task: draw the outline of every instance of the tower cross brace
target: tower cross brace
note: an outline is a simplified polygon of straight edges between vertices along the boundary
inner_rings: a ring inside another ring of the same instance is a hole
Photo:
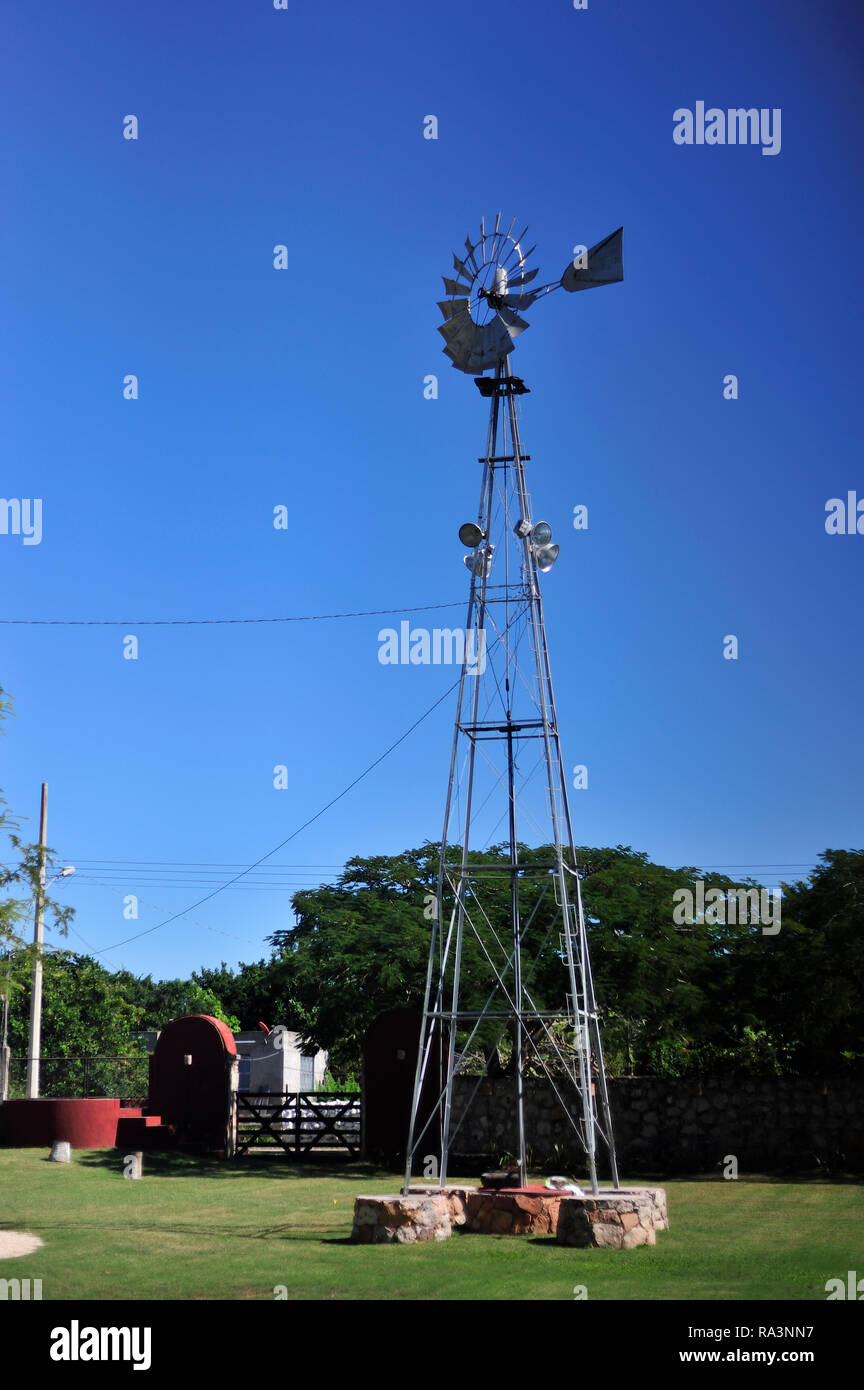
[[[549,659],[539,577],[556,558],[540,545],[527,488],[517,403],[526,390],[504,356],[492,376],[475,378],[490,407],[476,530],[481,539],[466,560],[470,574],[465,650],[483,654],[472,668],[464,661],[459,684],[424,1000],[407,1147],[404,1190],[409,1191],[415,1166],[431,1146],[438,1150],[438,1184],[444,1188],[466,1106],[457,1116],[453,1082],[480,1051],[491,1057],[507,1033],[512,1051],[514,1156],[522,1186],[527,1185],[528,1147],[524,1083],[531,1067],[551,1085],[566,1122],[584,1154],[593,1193],[598,1192],[597,1153],[604,1147],[615,1188],[619,1183],[587,933]],[[543,840],[542,851],[528,851],[519,836],[531,822]],[[494,834],[505,823],[507,838],[495,844]]]

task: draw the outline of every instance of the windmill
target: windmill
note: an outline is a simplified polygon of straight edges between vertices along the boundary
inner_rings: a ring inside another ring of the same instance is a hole
[[[598,1193],[597,1147],[605,1148],[614,1187],[619,1186],[597,1010],[539,582],[560,556],[548,522],[534,519],[519,428],[520,399],[529,389],[510,369],[509,355],[528,324],[523,315],[535,303],[558,288],[573,292],[622,280],[622,228],[574,258],[559,280],[536,288],[523,238],[502,230],[500,212],[490,231],[482,220],[479,240],[466,239],[464,252],[453,256],[454,278],[444,277],[444,351],[456,369],[473,376],[490,409],[477,515],[458,530],[469,578],[465,652],[459,685],[403,1191],[408,1194],[414,1169],[430,1147],[440,1153],[438,1181],[443,1188],[461,1120],[454,1103],[454,1078],[480,1056],[488,1059],[509,1047],[508,1069],[513,1078],[513,1153],[522,1187],[527,1181],[525,1082],[529,1073],[546,1077],[587,1163],[593,1193]]]

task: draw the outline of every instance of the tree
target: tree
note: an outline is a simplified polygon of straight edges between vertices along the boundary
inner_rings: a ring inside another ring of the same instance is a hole
[[[688,887],[695,897],[696,883],[701,880],[705,889],[726,892],[738,886],[728,877],[716,874],[704,875],[694,867],[674,869],[652,863],[645,853],[619,846],[605,849],[578,848],[577,859],[583,878],[583,896],[588,921],[589,945],[602,1021],[607,1067],[613,1074],[684,1072],[700,1065],[702,1056],[713,1047],[733,1046],[743,1004],[731,988],[738,953],[759,931],[748,924],[676,924],[673,917],[674,893]]]
[[[676,869],[652,863],[646,854],[619,846],[577,849],[607,1064],[610,1074],[682,1074],[725,1070],[769,1072],[835,1069],[864,1060],[864,854],[860,851],[827,851],[809,882],[785,886],[781,932],[767,936],[754,922],[674,921],[674,894],[701,881],[706,894],[759,887],[688,867]],[[310,1043],[328,1050],[337,1070],[357,1070],[364,1031],[381,1011],[401,1005],[420,1009],[424,991],[431,925],[429,910],[437,872],[438,847],[430,844],[398,855],[351,859],[336,883],[294,895],[296,926],[274,933],[272,967],[293,1023]],[[558,947],[555,906],[548,875],[539,866],[550,847],[519,848],[530,966],[526,979],[538,1007],[563,1009],[566,979]],[[489,979],[481,945],[466,931],[461,980],[464,1007],[480,1007]],[[492,1072],[508,1067],[513,1057],[499,1026],[488,1024],[474,1042],[471,1055]],[[483,890],[489,931],[506,932],[509,923],[508,876],[500,873]],[[506,864],[507,846],[497,846],[481,857]]]
[[[864,851],[825,849],[808,881],[783,884],[783,917],[781,933],[770,939],[770,949],[757,958],[750,952],[742,957],[734,984],[770,1032],[780,1037],[789,1051],[794,1071],[832,1073],[842,1064],[864,1072]]]
[[[223,1021],[234,1031],[239,1031],[239,1020],[232,1014],[226,1012],[215,993],[194,980],[177,979],[154,981],[150,975],[139,977],[124,969],[115,973],[112,978],[123,997],[137,1009],[139,1018],[138,1027],[142,1030],[159,1030],[174,1018],[189,1014],[207,1014]]]
[[[356,1073],[360,1069],[362,1036],[377,1014],[396,1005],[422,1005],[430,924],[423,914],[424,894],[433,882],[430,858],[425,851],[407,851],[401,856],[350,860],[336,885],[298,893],[291,899],[298,925],[271,937],[276,959],[281,960],[292,1017],[308,1044],[328,1050],[331,1069],[338,1073]]]
[[[192,981],[209,990],[220,1000],[223,1008],[239,1019],[239,1026],[244,1029],[254,1029],[262,1021],[271,1027],[279,1023],[294,1030],[298,1023],[293,1004],[287,993],[284,966],[279,959],[248,964],[241,963],[235,973],[223,960],[218,968],[203,966],[192,974]]]
[[[112,974],[91,957],[66,951],[47,951],[43,960],[42,1057],[78,1057],[86,1055],[129,1056],[141,1052],[130,1035],[139,1027],[141,1011],[125,999]],[[27,962],[20,955],[8,960],[10,972],[19,977],[22,988],[10,1013],[10,1039],[13,1055],[26,1055],[29,1024]]]

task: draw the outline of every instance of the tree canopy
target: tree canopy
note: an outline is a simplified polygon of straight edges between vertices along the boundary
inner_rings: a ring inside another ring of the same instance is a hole
[[[654,864],[645,853],[620,846],[577,850],[607,1066],[611,1074],[682,1074],[732,1069],[796,1074],[864,1068],[864,850],[826,849],[808,879],[782,885],[782,926],[770,935],[749,923],[675,916],[672,900],[683,888],[721,895],[759,886],[691,868]],[[42,1055],[126,1054],[135,1030],[157,1029],[181,1013],[210,1013],[235,1029],[281,1023],[328,1052],[337,1077],[360,1072],[363,1036],[379,1013],[398,1006],[420,1008],[424,996],[439,850],[428,842],[398,854],[352,858],[336,881],[293,895],[294,923],[271,936],[272,955],[256,962],[202,967],[188,979],[156,980],[124,970],[110,971],[89,956],[45,947]],[[19,1055],[26,1050],[26,1019],[33,948],[24,937],[32,919],[42,854],[50,874],[51,850],[26,842],[0,794],[0,835],[9,846],[0,869],[0,994],[10,998],[10,1042]],[[563,1010],[567,981],[560,954],[547,846],[520,846],[520,906],[530,964],[525,980],[538,1007]],[[482,883],[482,902],[468,901],[480,931],[465,935],[461,980],[463,1007],[479,1009],[489,989],[486,948],[509,933],[509,885],[507,845],[469,855],[470,864],[492,866]],[[492,1072],[509,1066],[508,1038],[498,1025],[486,1024],[473,1043],[471,1061]],[[64,935],[74,912],[45,895],[46,931]],[[12,704],[0,688],[0,727]]]
[[[823,1071],[858,1065],[864,1057],[864,851],[826,851],[809,881],[784,886],[782,926],[775,935],[745,922],[675,924],[672,894],[697,882],[725,893],[747,886],[725,876],[653,864],[644,853],[622,846],[577,849],[607,1064],[612,1074],[679,1074],[730,1069],[778,1072]],[[337,1068],[356,1069],[365,1029],[384,1008],[422,1004],[431,922],[424,915],[435,880],[438,848],[428,844],[400,855],[351,859],[336,883],[294,895],[296,926],[274,933],[271,970],[293,1019],[312,1043],[329,1051]],[[564,987],[557,940],[543,940],[553,908],[540,902],[533,920],[529,943],[537,949],[530,988],[543,1007],[563,1006]],[[479,999],[486,979],[476,944],[467,935],[462,979],[466,1008]],[[486,890],[485,905],[490,917],[506,921],[508,892],[503,874],[498,890]],[[531,864],[548,857],[548,848],[521,848],[528,893],[532,890]],[[494,1069],[501,1050],[493,1048],[485,1060]],[[539,898],[543,880],[538,871],[532,889]]]

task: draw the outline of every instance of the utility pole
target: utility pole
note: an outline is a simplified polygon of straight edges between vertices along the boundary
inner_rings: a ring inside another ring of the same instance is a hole
[[[47,799],[48,785],[43,782],[41,790],[40,834],[39,843],[39,880],[36,897],[34,936],[35,954],[32,978],[27,1073],[27,1099],[34,1099],[39,1097],[42,1002],[42,953],[44,926],[44,899],[46,875],[47,817]]]
[[[0,995],[0,1003],[2,1003],[2,1025],[0,1047],[0,1103],[8,1099],[10,1070],[10,1051],[8,1043],[8,1019],[9,1009],[8,992]],[[7,992],[9,987],[7,978]]]

